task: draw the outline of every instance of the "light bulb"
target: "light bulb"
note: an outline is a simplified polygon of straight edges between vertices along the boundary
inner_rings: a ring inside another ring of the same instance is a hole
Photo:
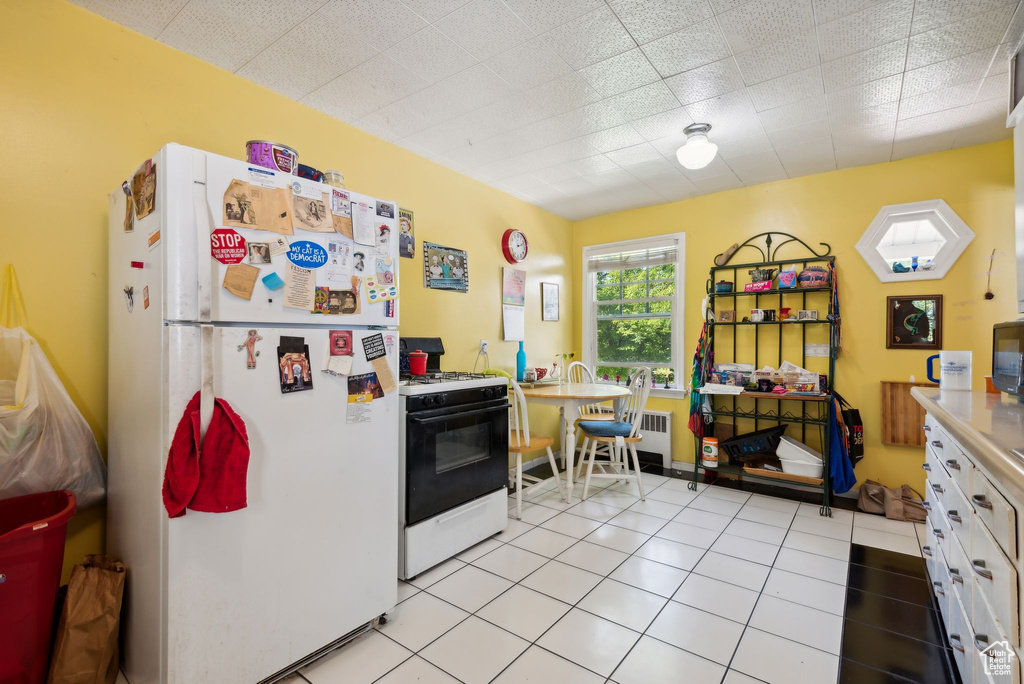
[[[687,169],[692,170],[704,168],[712,162],[717,152],[717,145],[709,141],[706,134],[700,133],[695,133],[690,135],[684,145],[677,150],[676,155],[680,164]]]

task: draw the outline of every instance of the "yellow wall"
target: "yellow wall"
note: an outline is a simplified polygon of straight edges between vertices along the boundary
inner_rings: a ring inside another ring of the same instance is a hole
[[[450,369],[472,368],[481,337],[490,340],[491,365],[513,369],[516,344],[501,341],[500,311],[501,235],[508,226],[523,229],[530,241],[526,316],[529,359],[538,365],[569,349],[571,336],[569,264],[573,248],[570,222],[339,122],[313,110],[60,0],[0,0],[0,26],[6,27],[0,49],[0,119],[3,161],[0,165],[0,264],[13,263],[18,270],[30,315],[31,327],[105,451],[107,407],[107,196],[142,161],[170,141],[235,157],[244,157],[245,141],[254,138],[284,141],[298,149],[302,160],[319,168],[340,168],[352,190],[395,199],[415,212],[417,244],[425,240],[469,250],[471,285],[468,295],[424,289],[421,258],[401,261],[401,334],[443,337],[448,352],[441,366]],[[65,567],[103,548],[103,510],[81,512],[71,524]],[[559,323],[540,322],[540,281],[562,285],[563,315]],[[546,410],[534,429],[555,431],[553,415]]]
[[[866,433],[865,459],[856,468],[857,480],[874,479],[891,486],[907,482],[920,491],[923,484],[922,449],[883,446],[880,442],[880,380],[906,381],[911,374],[925,382],[925,360],[930,351],[885,349],[885,298],[891,295],[944,294],[944,348],[973,350],[975,389],[984,389],[984,375],[991,373],[990,346],[992,323],[1015,318],[1014,218],[1012,141],[1004,141],[893,162],[837,171],[708,195],[678,202],[597,217],[575,223],[574,256],[588,245],[679,231],[686,231],[685,363],[687,380],[692,353],[702,324],[700,305],[713,258],[732,244],[769,229],[791,233],[812,244],[822,241],[831,244],[839,275],[843,338],[836,376],[838,391],[861,411]],[[977,235],[944,279],[912,283],[881,284],[854,247],[882,205],[943,198]],[[687,400],[651,399],[650,408],[674,412],[674,455],[677,460],[693,460],[693,439],[686,427]],[[985,275],[993,248],[996,252],[992,284],[995,300],[985,301]],[[580,290],[577,286],[574,302],[576,341],[580,345]],[[574,282],[581,283],[579,258],[574,264]],[[749,282],[745,273],[737,282]],[[794,250],[793,259],[804,256]]]

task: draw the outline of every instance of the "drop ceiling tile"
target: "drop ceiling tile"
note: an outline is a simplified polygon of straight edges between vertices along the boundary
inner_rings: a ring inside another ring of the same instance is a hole
[[[890,161],[892,153],[892,142],[884,143],[879,143],[871,145],[859,145],[841,148],[837,147],[835,153],[837,167],[841,169]]]
[[[687,106],[687,112],[697,123],[712,123],[712,129],[709,136],[712,140],[723,140],[748,135],[751,129],[761,126],[746,91],[734,91],[734,92]]]
[[[491,70],[485,64],[478,64],[439,82],[441,87],[452,96],[451,106],[460,107],[465,111],[481,107],[507,95],[513,94],[515,89]]]
[[[756,111],[762,111],[823,94],[822,75],[821,68],[817,66],[749,87],[749,93]]]
[[[679,107],[679,102],[662,80],[657,82],[620,94],[609,99],[612,105],[622,113],[624,121],[632,121],[644,118]]]
[[[658,73],[639,49],[634,49],[587,67],[579,72],[597,92],[606,97],[630,90],[659,80]]]
[[[607,157],[616,164],[621,167],[626,168],[649,162],[658,160],[664,158],[650,143],[644,142],[643,143],[608,153]]]
[[[981,81],[974,81],[950,86],[926,93],[906,98],[900,100],[899,119],[907,119],[961,106],[968,105],[975,101],[975,96],[981,85]]]
[[[479,60],[483,61],[524,42],[532,38],[535,34],[506,5],[496,0],[471,0],[473,1],[439,20],[435,26]]]
[[[612,170],[617,169],[618,165],[607,156],[602,154],[577,160],[564,164],[561,168],[571,171],[578,175],[585,176]]]
[[[620,110],[609,100],[603,100],[566,113],[556,117],[578,135],[584,135],[614,127],[625,122]]]
[[[1024,7],[1018,5],[1006,31],[1001,40],[1001,43],[1008,43],[1012,55],[1012,49],[1019,45],[1021,40],[1024,35]]]
[[[547,184],[530,189],[524,192],[534,203],[541,203],[541,204],[555,200],[564,198],[566,194]]]
[[[586,141],[597,149],[603,152],[607,152],[639,144],[646,140],[631,126],[626,124],[585,136]]]
[[[808,140],[818,140],[830,136],[831,132],[829,119],[824,118],[794,126],[773,130],[767,133],[775,148],[794,146]]]
[[[361,37],[375,47],[382,50],[410,36],[426,27],[427,23],[423,18],[403,4],[392,0],[330,0],[329,4],[333,11],[346,17],[353,27]]]
[[[294,3],[286,4],[269,0],[255,0],[247,5],[240,23],[237,3],[232,0],[210,0],[202,3],[190,2],[181,9],[159,35],[159,41],[190,54],[221,68],[234,72],[320,7],[323,0],[298,0]],[[232,36],[229,41],[224,36]]]
[[[950,25],[945,26],[911,37],[906,68],[910,70],[994,46],[999,44],[1011,18],[1013,9],[1008,7],[977,15]]]
[[[894,128],[898,113],[899,103],[894,101],[880,105],[859,110],[833,113],[831,117],[833,133],[846,129],[887,127]]]
[[[875,126],[866,126],[840,129],[834,127],[832,135],[834,146],[837,152],[841,149],[848,150],[860,146],[873,147],[881,145],[891,146],[896,130],[896,120]]]
[[[786,179],[786,173],[774,150],[769,150],[733,158],[727,161],[729,166],[744,185],[748,185]]]
[[[541,33],[571,21],[604,5],[603,0],[504,0],[507,5],[529,26],[537,32]]]
[[[819,119],[828,116],[828,108],[824,97],[816,97],[758,113],[758,117],[765,129],[769,131]]]
[[[462,138],[469,144],[474,144],[509,130],[510,128],[503,119],[492,110],[483,108],[466,113],[447,122],[442,126],[451,126],[453,130],[457,130]]]
[[[397,104],[423,117],[429,126],[437,125],[443,121],[468,111],[468,107],[463,100],[445,88],[443,84],[438,83],[427,87],[397,101]]]
[[[631,122],[632,127],[647,141],[651,141],[671,135],[680,133],[684,128],[694,122],[684,108],[680,107]]]
[[[681,133],[664,137],[654,141],[649,142],[663,157],[671,162],[676,166],[679,166],[676,157],[676,150],[686,142],[687,136]]]
[[[945,110],[917,117],[897,120],[896,139],[905,141],[912,138],[951,133],[955,134],[956,129],[962,124],[969,113],[970,105]]]
[[[898,100],[902,81],[902,73],[873,81],[827,94],[826,99],[831,113],[835,113],[863,109]]]
[[[746,85],[752,85],[811,67],[819,63],[817,41],[814,29],[793,34],[768,45],[734,55]]]
[[[689,197],[700,193],[699,189],[688,179],[671,167],[669,172],[643,178],[642,182],[668,200],[674,200],[684,193]],[[631,174],[637,166],[630,169]],[[667,160],[661,160],[667,164]]]
[[[699,188],[692,184],[692,182],[687,180],[685,184],[673,189],[658,188],[658,191],[667,201],[672,202],[693,198],[702,194]]]
[[[909,39],[902,39],[877,46],[864,51],[824,63],[822,67],[824,84],[827,93],[900,73],[904,68]]]
[[[402,0],[400,1],[427,21],[431,23],[435,22],[459,8],[467,4],[471,0]]]
[[[715,19],[710,19],[686,27],[673,33],[646,44],[641,48],[661,75],[667,77],[728,57],[730,50]]]
[[[839,18],[888,1],[889,0],[812,0],[813,4],[816,22],[819,24],[823,24]]]
[[[189,0],[168,0],[164,2],[141,3],[136,0],[73,0],[74,4],[152,38],[156,38],[163,29],[178,13]]]
[[[639,183],[619,191],[619,195],[628,208],[638,208],[663,203],[664,199],[662,195],[653,189],[641,183]]]
[[[729,45],[734,52],[741,52],[774,42],[790,34],[815,27],[811,0],[754,0],[718,16],[718,22]]]
[[[996,47],[996,55],[986,74],[991,75],[1008,72],[1009,62],[1013,55],[1014,47],[1016,43],[1008,43],[1004,42]],[[1024,7],[1020,7],[1013,20],[1016,21],[1017,15],[1024,16]],[[1013,28],[1011,23],[1011,29]]]
[[[406,143],[413,145],[420,149],[424,150],[431,156],[441,155],[466,145],[467,141],[460,131],[453,128],[448,122],[416,133],[399,140],[399,144]]]
[[[575,20],[559,26],[543,35],[547,43],[573,67],[579,69],[635,48],[636,44],[625,28],[612,11],[606,5]]]
[[[527,90],[572,72],[568,64],[547,45],[544,38],[537,37],[498,55],[484,62],[488,67],[513,86],[522,90]]]
[[[724,159],[720,157],[716,157],[712,162],[702,169],[691,170],[681,166],[679,168],[682,174],[692,181],[696,183],[699,179],[725,175],[734,175]],[[675,160],[674,152],[671,159]]]
[[[399,42],[387,50],[388,55],[429,83],[441,80],[464,70],[477,63],[476,59],[436,29],[430,26]]]
[[[516,94],[503,97],[488,105],[472,112],[474,114],[478,113],[488,117],[499,123],[504,130],[518,129],[547,118],[545,112],[539,105],[528,99]]]
[[[735,189],[742,187],[743,185],[742,181],[730,170],[728,173],[715,176],[711,176],[694,179],[693,182],[699,189],[705,193],[712,193]]]
[[[742,135],[724,139],[716,139],[715,141],[718,145],[718,154],[727,161],[737,157],[741,157],[772,150],[773,146],[768,134],[759,126],[751,128]]]
[[[826,137],[815,140],[805,141],[795,146],[775,148],[778,156],[789,177],[794,177],[833,170],[836,166],[831,137]]]
[[[564,193],[571,196],[577,195],[595,190],[596,186],[589,180],[578,175],[567,179],[553,183],[552,186]]]
[[[904,98],[917,95],[955,84],[980,79],[984,77],[994,57],[996,48],[992,47],[979,51],[905,72],[902,94]]]
[[[884,4],[874,5],[858,12],[821,25],[818,28],[822,59],[828,61],[868,49],[875,46],[906,38],[909,34],[915,0],[893,0]]]
[[[535,171],[534,174],[537,178],[546,183],[551,184],[566,180],[580,175],[566,165],[559,165]]]
[[[392,103],[359,119],[355,125],[360,128],[368,126],[375,126],[381,129],[391,131],[396,138],[404,138],[412,134],[430,127],[430,123],[419,114],[398,103]]]
[[[911,33],[915,35],[956,22],[977,14],[1008,8],[1012,9],[1018,4],[1018,0],[929,0],[925,2],[919,2],[915,9]]]
[[[673,180],[684,179],[679,170],[679,165],[670,161],[659,155],[657,158],[652,160],[633,165],[628,170],[632,176],[644,182],[652,187],[661,180]]]
[[[1009,80],[1006,74],[995,74],[984,79],[982,84],[975,98],[976,103],[995,99],[1002,99],[1004,104],[1009,101]]]
[[[257,55],[237,71],[238,75],[292,98],[299,99],[343,73],[368,60],[379,51],[357,36],[355,32],[332,7],[327,6],[316,12]],[[321,68],[309,69],[309,63],[317,63]]]
[[[744,88],[744,82],[734,59],[730,58],[711,63],[679,74],[665,80],[682,104],[686,105]]]
[[[897,160],[915,156],[933,153],[951,148],[957,136],[955,130],[918,136],[898,136],[894,141],[891,158]]]
[[[712,17],[713,13],[707,0],[610,0],[611,7],[638,43],[644,44],[692,24]]]
[[[535,188],[539,186],[546,186],[547,184],[539,180],[532,174],[527,173],[507,178],[501,184],[510,191],[515,192],[523,192],[530,188]]]
[[[359,120],[363,122],[356,125],[363,131],[378,138],[387,142],[394,142],[400,138],[391,128],[368,121]]]
[[[751,0],[710,0],[712,8],[717,15],[722,14],[738,7]]]
[[[380,54],[347,72],[315,91],[309,96],[345,111],[352,117],[359,118],[425,87],[427,84],[420,78],[383,54]]]
[[[578,73],[572,73],[526,91],[525,95],[534,101],[546,111],[549,115],[554,116],[595,102],[601,99],[601,95]]]
[[[563,123],[554,118],[548,118],[526,126],[516,131],[525,141],[525,149],[530,150],[537,149],[568,140],[574,136],[573,132]]]

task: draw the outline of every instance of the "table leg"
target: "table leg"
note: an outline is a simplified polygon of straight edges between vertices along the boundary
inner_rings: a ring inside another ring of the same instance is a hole
[[[573,480],[575,449],[575,423],[566,418],[564,421],[564,430],[562,442],[563,454],[565,455],[566,471],[567,503],[572,503]],[[575,408],[571,402],[568,403],[562,407],[563,416],[571,416],[576,414]]]

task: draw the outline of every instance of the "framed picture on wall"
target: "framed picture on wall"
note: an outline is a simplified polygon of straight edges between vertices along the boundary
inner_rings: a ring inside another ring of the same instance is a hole
[[[542,282],[541,284],[542,304],[542,321],[559,321],[559,284]]]
[[[913,296],[888,296],[886,304],[886,349],[913,349],[940,350],[942,346],[942,295],[915,295]]]

